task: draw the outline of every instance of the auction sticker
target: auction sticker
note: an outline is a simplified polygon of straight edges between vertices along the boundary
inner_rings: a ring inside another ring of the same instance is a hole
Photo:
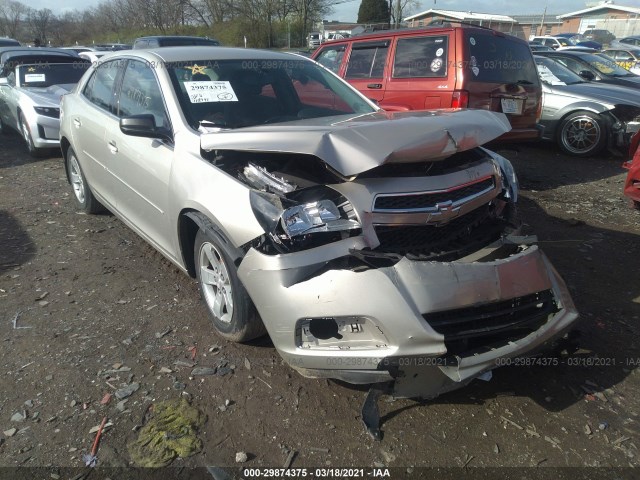
[[[30,82],[44,82],[46,78],[45,74],[26,74],[25,77],[25,82],[29,83]]]
[[[475,46],[476,45],[476,41],[474,37],[470,37],[469,41],[471,45]]]
[[[443,48],[438,48],[436,52],[436,56],[438,57],[442,56],[444,52]]]
[[[229,81],[202,81],[200,82],[184,82],[184,85],[188,94],[191,103],[231,102],[237,102],[238,99]]]

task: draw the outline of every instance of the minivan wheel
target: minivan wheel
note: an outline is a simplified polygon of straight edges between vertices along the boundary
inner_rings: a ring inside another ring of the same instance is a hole
[[[607,140],[607,129],[605,121],[597,114],[585,111],[579,111],[569,115],[562,121],[558,136],[558,143],[561,149],[566,153],[573,156],[585,157],[599,153],[605,147]]]
[[[219,334],[228,340],[236,342],[243,342],[251,340],[265,334],[265,329],[249,296],[237,275],[237,269],[231,258],[228,244],[213,234],[200,229],[196,235],[194,247],[195,270],[201,293],[213,322],[214,326]]]
[[[44,150],[35,146],[30,129],[21,111],[19,114],[19,120],[20,130],[27,147],[30,156],[35,157],[40,157],[44,155]]]
[[[104,210],[104,207],[97,201],[92,192],[82,171],[76,155],[72,148],[68,148],[66,155],[67,169],[70,184],[72,185],[76,205],[80,209],[91,214],[98,213]]]

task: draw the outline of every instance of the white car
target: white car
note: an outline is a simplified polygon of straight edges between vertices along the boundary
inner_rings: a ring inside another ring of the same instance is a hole
[[[543,346],[571,326],[577,315],[565,284],[532,239],[520,235],[516,211],[518,184],[512,165],[504,158],[479,146],[511,129],[505,114],[481,110],[385,112],[336,75],[309,59],[273,51],[195,46],[117,52],[89,70],[76,89],[62,100],[61,145],[68,175],[78,207],[89,213],[106,207],[186,273],[196,278],[216,332],[229,340],[245,341],[267,332],[284,360],[303,375],[362,383],[393,382],[396,396],[429,397],[461,386],[501,364],[499,360],[521,355]]]
[[[59,147],[59,106],[61,97],[72,89],[85,72],[88,63],[75,56],[42,55],[27,55],[5,56],[0,79],[0,131],[9,128],[16,130],[23,136],[27,149],[32,156],[39,156],[47,150]]]

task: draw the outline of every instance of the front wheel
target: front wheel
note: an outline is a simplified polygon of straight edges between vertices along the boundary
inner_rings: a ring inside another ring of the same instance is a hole
[[[76,155],[73,149],[69,148],[66,154],[67,170],[70,183],[72,187],[77,207],[87,213],[93,214],[101,212],[105,209],[94,196],[88,183],[82,171]]]
[[[249,296],[237,275],[237,269],[232,260],[228,244],[213,234],[200,229],[196,235],[194,249],[194,257],[196,264],[196,275],[202,295],[217,332],[223,337],[234,342],[245,342],[261,336],[265,333],[264,327]]]
[[[592,112],[582,111],[578,111],[567,116],[561,123],[558,135],[558,143],[561,149],[566,153],[573,156],[584,157],[594,155],[600,152],[605,146],[607,142],[607,127],[605,122],[601,116]]]
[[[34,145],[32,134],[28,124],[21,111],[19,114],[19,121],[21,133],[26,144],[29,154],[33,157],[42,157],[45,153],[44,149],[38,148]]]

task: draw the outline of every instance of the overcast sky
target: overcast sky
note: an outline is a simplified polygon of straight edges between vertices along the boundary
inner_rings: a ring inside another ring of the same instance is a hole
[[[415,13],[432,8],[471,11],[486,13],[515,14],[542,14],[546,4],[548,13],[557,14],[567,13],[585,8],[586,0],[528,0],[524,2],[516,0],[436,0],[435,5],[433,0],[423,0],[419,9]],[[98,4],[101,0],[57,0],[53,9],[51,5],[51,0],[21,0],[25,4],[35,9],[50,8],[57,14],[69,10],[81,10]],[[346,22],[356,22],[357,13],[361,0],[352,0],[335,7],[333,14],[329,15],[328,20],[338,20]],[[614,3],[627,6],[640,7],[640,0],[620,0]],[[523,2],[526,6],[520,6]]]

